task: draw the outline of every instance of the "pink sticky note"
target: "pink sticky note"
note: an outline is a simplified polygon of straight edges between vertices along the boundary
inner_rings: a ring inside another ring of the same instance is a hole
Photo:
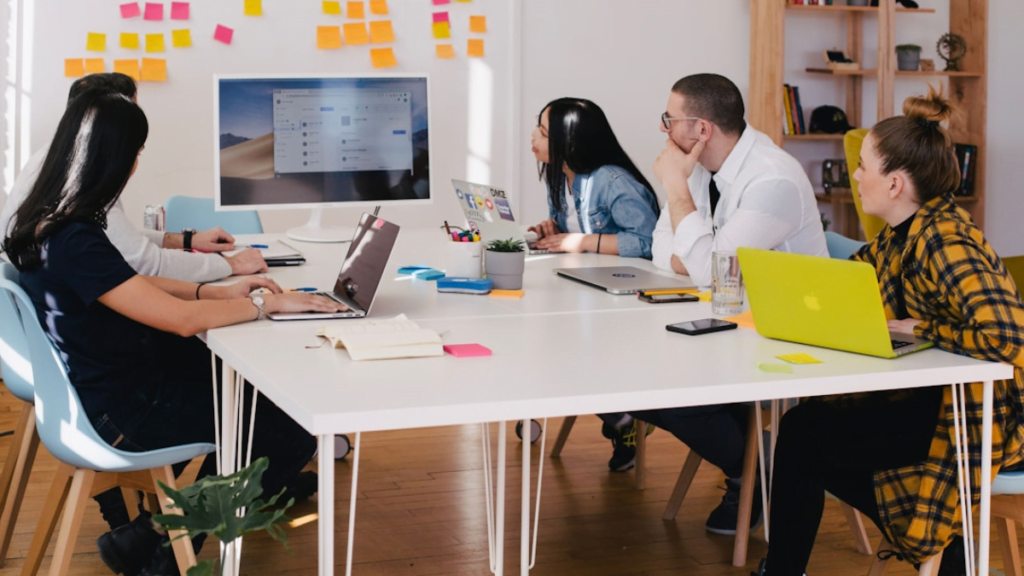
[[[433,12],[433,23],[444,22],[449,22],[449,16],[448,12]]]
[[[218,24],[215,31],[214,39],[225,44],[231,44],[233,36],[233,29]]]
[[[445,352],[458,358],[478,357],[491,356],[493,351],[479,344],[452,344],[442,346]]]
[[[158,3],[146,2],[145,9],[144,19],[150,21],[160,21],[164,19],[164,8],[162,3]]]
[[[137,2],[132,2],[128,3],[120,4],[120,10],[122,18],[126,19],[138,17],[141,13],[139,6]]]
[[[450,3],[450,0],[433,0],[433,5],[445,5]]]
[[[172,2],[171,7],[171,20],[189,20],[190,16],[190,2]]]

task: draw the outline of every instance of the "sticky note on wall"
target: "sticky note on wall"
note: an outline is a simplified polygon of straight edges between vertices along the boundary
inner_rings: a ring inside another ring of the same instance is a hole
[[[120,5],[120,10],[122,18],[127,19],[133,18],[137,17],[141,15],[141,11],[137,2],[131,2],[129,3],[124,3]]]
[[[135,50],[139,49],[140,45],[139,34],[135,33],[120,33],[120,46],[126,49]]]
[[[85,74],[93,74],[105,72],[105,62],[103,58],[87,58],[85,61]]]
[[[104,52],[106,48],[106,34],[90,32],[87,36],[87,41],[86,50],[96,52]]]
[[[317,45],[318,49],[336,49],[342,47],[341,27],[337,26],[317,26]]]
[[[162,21],[164,18],[164,8],[162,3],[158,3],[146,2],[145,9],[144,19],[150,21]]]
[[[441,22],[433,22],[433,32],[434,38],[439,39],[446,39],[451,37],[450,30],[450,25],[446,20]]]
[[[392,22],[389,20],[384,20],[380,21],[370,21],[370,41],[375,44],[382,43],[394,42],[395,38],[392,26]]]
[[[392,47],[385,48],[371,49],[371,60],[374,68],[388,68],[397,66],[397,62]]]
[[[436,57],[443,59],[451,59],[456,57],[456,54],[453,45],[449,44],[437,44],[436,47]]]
[[[351,19],[361,19],[365,18],[365,9],[364,2],[360,1],[351,1],[347,3],[347,17]]]
[[[376,15],[389,15],[389,10],[388,5],[386,0],[370,0],[370,8],[371,14]]]
[[[190,2],[172,2],[171,7],[171,20],[190,20]]]
[[[450,0],[433,0],[433,5],[445,5],[450,3]]]
[[[67,77],[77,78],[85,75],[84,59],[76,58],[78,59],[65,59],[64,72],[64,76]]]
[[[342,13],[341,5],[340,1],[322,1],[322,7],[323,13],[331,15],[341,15]]]
[[[146,34],[146,52],[151,53],[165,52],[165,45],[164,36],[161,32],[156,34]]]
[[[343,25],[344,41],[349,45],[360,45],[369,43],[370,40],[365,22],[359,22],[357,23],[347,23]]]
[[[143,81],[165,82],[167,79],[167,73],[166,60],[162,59],[147,58],[143,58],[140,74]]]
[[[214,39],[219,42],[230,45],[233,39],[233,29],[222,25],[218,24],[215,30]]]
[[[479,16],[470,16],[469,26],[470,32],[477,33],[486,33],[487,31],[486,16]]]
[[[244,14],[247,16],[262,16],[263,14],[262,0],[244,0]]]
[[[433,23],[444,22],[449,22],[449,14],[446,10],[445,12],[433,12]]]
[[[171,34],[172,38],[172,45],[177,48],[186,48],[192,46],[191,34],[189,29],[181,29],[177,30],[172,30]]]
[[[484,40],[480,39],[470,39],[467,43],[467,56],[472,57],[484,57]]]
[[[140,72],[139,61],[133,59],[131,60],[114,60],[114,72],[116,72],[127,75],[137,81],[140,80]]]

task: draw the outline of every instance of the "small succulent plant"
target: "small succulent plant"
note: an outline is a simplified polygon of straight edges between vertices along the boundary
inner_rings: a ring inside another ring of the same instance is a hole
[[[524,244],[522,240],[515,240],[511,238],[504,240],[495,240],[487,243],[487,251],[506,253],[523,252],[524,250]]]

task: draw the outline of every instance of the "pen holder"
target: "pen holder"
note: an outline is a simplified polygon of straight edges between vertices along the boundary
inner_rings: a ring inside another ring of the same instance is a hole
[[[448,261],[446,271],[446,275],[450,277],[460,277],[477,279],[482,277],[482,242],[448,242]]]

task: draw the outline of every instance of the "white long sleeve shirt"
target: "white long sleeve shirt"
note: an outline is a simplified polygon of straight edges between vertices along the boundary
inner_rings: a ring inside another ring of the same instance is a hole
[[[106,234],[111,242],[119,251],[131,267],[141,275],[158,276],[193,282],[205,282],[217,280],[231,275],[231,267],[227,260],[217,254],[202,254],[162,248],[164,232],[148,230],[141,231],[134,226],[126,214],[120,198],[108,212]],[[37,179],[47,152],[44,148],[31,156],[16,180],[0,215],[0,230],[6,238],[17,210],[31,191]]]
[[[653,234],[653,263],[661,269],[671,270],[671,256],[676,255],[686,268],[693,282],[702,286],[711,285],[711,254],[717,250],[734,250],[741,246],[828,257],[827,247],[812,186],[799,162],[772,142],[765,134],[747,126],[736,145],[714,177],[699,163],[687,182],[697,211],[687,214],[672,231],[670,211],[666,203]],[[713,218],[710,209],[710,183],[712,176],[720,193],[720,199]]]

